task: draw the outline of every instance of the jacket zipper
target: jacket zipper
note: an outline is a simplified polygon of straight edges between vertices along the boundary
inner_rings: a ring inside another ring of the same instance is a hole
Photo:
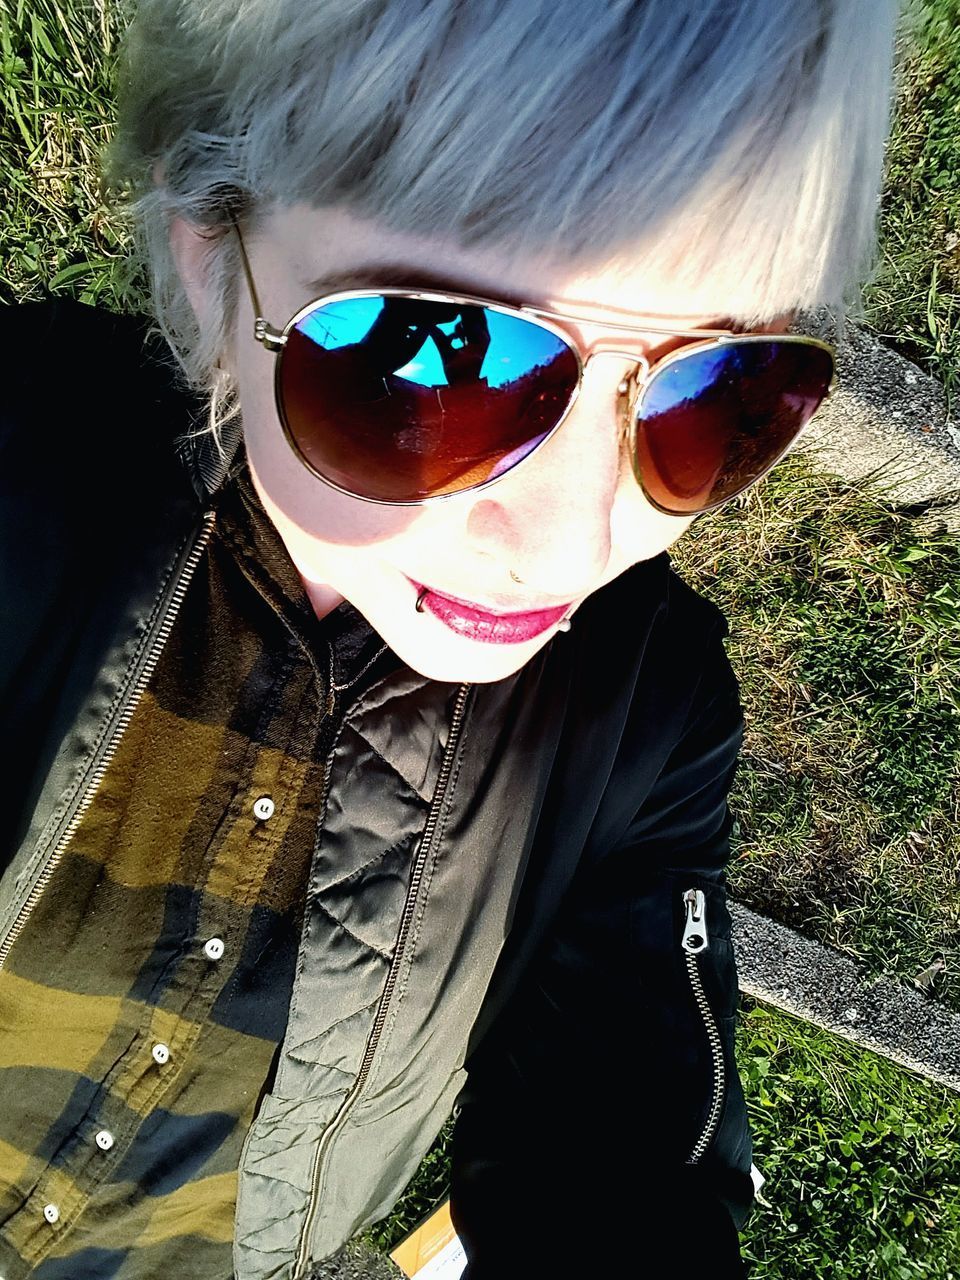
[[[317,1144],[311,1172],[309,1198],[295,1263],[293,1280],[305,1280],[310,1263],[308,1258],[309,1242],[318,1209],[323,1160],[336,1132],[340,1130],[362,1091],[383,1029],[398,976],[418,898],[423,872],[432,849],[439,813],[446,795],[449,778],[459,739],[466,701],[471,685],[467,683],[460,686],[451,724],[451,728],[433,800],[411,873],[410,883],[404,904],[394,953],[356,1081]],[[323,813],[330,773],[329,767],[324,780],[323,798],[319,812]]]
[[[53,838],[53,850],[44,863],[5,938],[0,943],[0,969],[46,888],[93,797],[115,753],[124,732],[155,668],[163,647],[169,635],[191,579],[211,535],[216,514],[214,509],[203,514],[203,525],[197,537],[178,564],[172,576],[173,586],[151,624],[146,647],[146,656],[137,675],[113,712],[113,723],[90,763],[84,785],[62,819],[59,836]]]
[[[686,1164],[696,1164],[702,1157],[713,1135],[719,1121],[725,1080],[725,1072],[721,1038],[714,1015],[705,992],[696,957],[710,946],[705,917],[705,893],[702,889],[691,888],[684,891],[682,897],[686,910],[686,920],[681,943],[693,992],[707,1032],[713,1060],[713,1089],[711,1105],[703,1130],[686,1160]]]

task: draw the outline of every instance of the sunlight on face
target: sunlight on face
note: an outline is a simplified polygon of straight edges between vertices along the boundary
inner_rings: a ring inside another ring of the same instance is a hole
[[[685,531],[692,519],[664,515],[649,505],[634,477],[620,434],[617,387],[639,358],[606,351],[589,360],[578,399],[561,427],[538,451],[486,489],[412,507],[385,507],[340,493],[310,473],[284,438],[273,397],[274,356],[253,339],[253,305],[244,289],[231,359],[238,383],[248,459],[254,484],[292,559],[320,616],[348,598],[406,664],[428,677],[443,681],[495,682],[518,670],[557,633],[555,624],[532,637],[499,644],[460,633],[429,611],[416,611],[418,584],[504,612],[566,606],[567,617],[592,593],[636,563],[658,555]],[[622,323],[667,325],[672,315],[678,328],[709,327],[717,317],[690,310],[702,299],[686,298],[686,309],[647,281],[630,280],[621,268],[574,276],[546,263],[519,265],[507,258],[389,231],[345,212],[294,206],[271,213],[261,232],[245,241],[265,317],[278,329],[316,294],[304,285],[346,266],[396,262],[475,281],[472,292],[493,300],[520,296],[562,312],[565,308]],[[678,341],[651,336],[647,357],[653,359]],[[644,312],[629,304],[641,298]]]

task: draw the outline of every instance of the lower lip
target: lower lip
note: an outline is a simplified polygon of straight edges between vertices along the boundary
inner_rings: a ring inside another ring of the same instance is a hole
[[[421,606],[422,610],[429,612],[457,634],[476,641],[495,644],[514,644],[528,641],[545,632],[562,620],[570,605],[544,611],[498,615],[478,610],[428,589]],[[419,596],[424,589],[423,585],[413,582]]]

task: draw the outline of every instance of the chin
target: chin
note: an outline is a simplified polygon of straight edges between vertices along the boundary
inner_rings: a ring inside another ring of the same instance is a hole
[[[452,637],[448,644],[427,644],[422,636],[411,636],[409,632],[395,642],[389,641],[391,649],[410,667],[428,679],[449,683],[490,683],[505,679],[517,672],[549,641],[549,635],[522,644],[501,645],[485,644]]]

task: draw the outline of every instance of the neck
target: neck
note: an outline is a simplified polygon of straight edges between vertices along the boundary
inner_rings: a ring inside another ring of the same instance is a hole
[[[328,585],[312,582],[300,576],[311,604],[318,618],[322,619],[339,606],[345,598]]]

